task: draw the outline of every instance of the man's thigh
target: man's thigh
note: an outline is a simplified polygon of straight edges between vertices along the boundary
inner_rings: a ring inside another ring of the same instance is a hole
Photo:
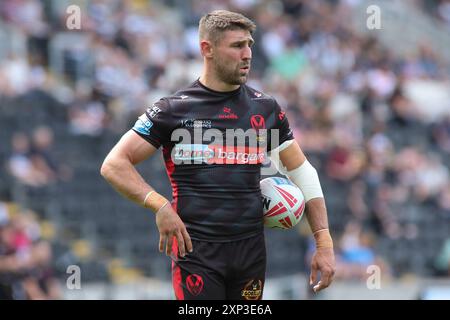
[[[222,259],[222,255],[223,251],[221,243],[211,243],[193,240],[194,251],[186,255],[184,258],[178,257],[172,261],[172,282],[177,300],[219,300],[226,299],[226,295],[225,274],[226,266]]]
[[[227,288],[226,299],[239,300],[258,300],[262,299],[265,279],[266,267],[266,253],[264,233],[251,238],[231,243],[229,248],[230,254],[230,266],[226,281]]]

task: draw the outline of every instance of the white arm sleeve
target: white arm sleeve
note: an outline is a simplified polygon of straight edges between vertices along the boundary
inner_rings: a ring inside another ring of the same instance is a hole
[[[304,195],[306,202],[314,198],[323,198],[323,194],[319,178],[316,169],[306,160],[302,165],[295,169],[288,171],[283,165],[279,157],[279,153],[283,150],[287,148],[294,140],[288,140],[275,149],[271,150],[270,154],[270,158],[272,162],[280,173],[288,177],[292,182],[298,186]]]
[[[307,159],[303,164],[297,168],[287,172],[286,176],[294,183],[299,187],[304,195],[306,202],[314,198],[324,198],[319,178],[316,169],[310,164]]]
[[[285,149],[289,146],[295,141],[293,140],[289,140],[287,141],[286,141],[276,148],[270,151],[269,154],[271,161],[279,172],[284,175],[288,174],[287,173],[286,169],[281,162],[280,158],[279,157],[279,153]]]

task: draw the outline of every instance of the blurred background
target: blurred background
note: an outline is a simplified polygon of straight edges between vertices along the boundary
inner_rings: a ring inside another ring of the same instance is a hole
[[[152,213],[120,197],[99,175],[100,164],[116,141],[154,101],[194,81],[201,70],[197,31],[198,19],[207,12],[221,8],[242,12],[257,23],[250,85],[274,96],[286,110],[296,138],[319,173],[327,202],[331,231],[334,238],[338,268],[334,285],[314,297],[308,289],[309,265],[312,245],[309,225],[303,220],[297,229],[286,231],[267,230],[268,268],[264,299],[417,299],[450,298],[450,0],[379,1],[381,29],[369,29],[366,22],[372,15],[365,10],[373,3],[363,0],[218,0],[212,1],[158,0],[1,0],[0,5],[0,299],[174,299],[170,279],[170,260],[156,250],[159,237]],[[138,167],[153,187],[169,198],[172,192],[159,154]],[[79,6],[80,28],[72,29],[75,10],[70,5]],[[79,289],[71,265],[80,267]]]

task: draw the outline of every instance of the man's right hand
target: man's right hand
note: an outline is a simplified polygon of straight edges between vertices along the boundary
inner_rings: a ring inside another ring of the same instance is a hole
[[[169,203],[161,208],[156,214],[156,222],[158,229],[160,233],[159,250],[162,253],[164,249],[164,244],[166,244],[166,255],[170,256],[175,236],[177,240],[179,253],[181,257],[185,257],[186,251],[192,252],[193,248],[191,240],[189,235],[184,224],[177,213],[173,209]]]

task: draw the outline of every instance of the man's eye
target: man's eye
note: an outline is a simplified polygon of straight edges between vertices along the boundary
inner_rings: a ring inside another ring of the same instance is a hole
[[[247,44],[247,43],[235,43],[237,44],[233,44],[232,47],[241,48],[245,47]],[[253,45],[253,43],[248,43],[248,48],[249,47],[252,47]]]

